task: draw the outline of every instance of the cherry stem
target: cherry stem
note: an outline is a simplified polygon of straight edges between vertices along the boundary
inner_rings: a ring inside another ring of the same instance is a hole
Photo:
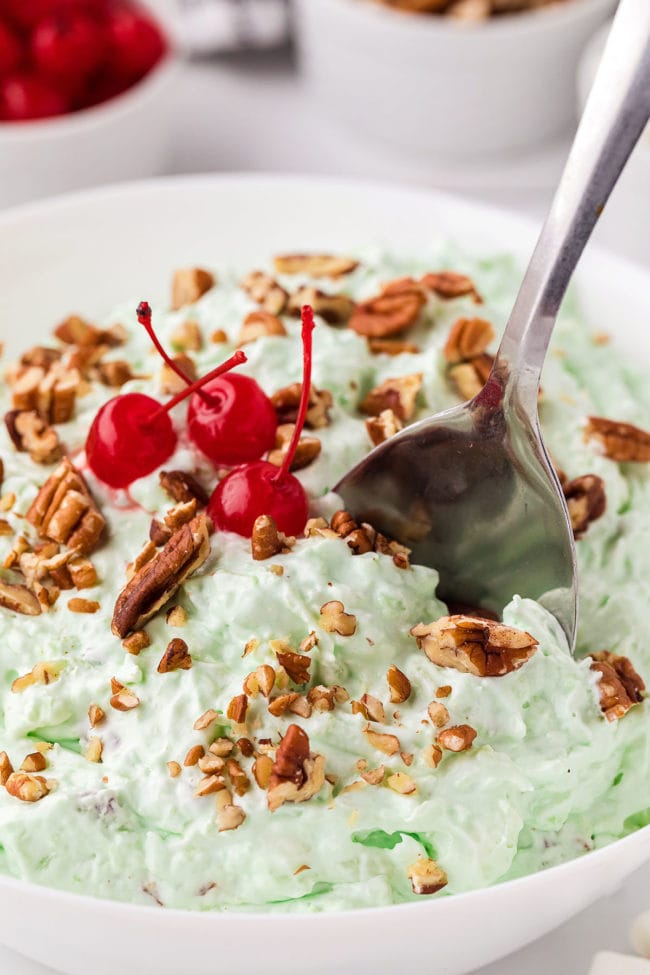
[[[171,356],[165,350],[157,336],[153,328],[152,321],[152,311],[148,302],[142,301],[138,306],[136,314],[138,322],[144,327],[155,348],[168,367],[185,382],[188,386],[192,384],[193,380]],[[207,400],[206,393],[201,393],[202,397]]]
[[[313,332],[315,327],[313,308],[309,305],[304,305],[301,310],[303,354],[303,377],[300,403],[293,434],[282,465],[272,480],[277,483],[284,479],[288,474],[296,452],[304,426],[309,403],[311,388]]]
[[[231,357],[201,378],[191,383],[183,390],[177,394],[170,400],[153,413],[147,422],[152,422],[163,413],[167,413],[172,410],[175,406],[193,393],[199,391],[207,383],[237,366],[247,361],[247,357],[243,351],[238,350]]]

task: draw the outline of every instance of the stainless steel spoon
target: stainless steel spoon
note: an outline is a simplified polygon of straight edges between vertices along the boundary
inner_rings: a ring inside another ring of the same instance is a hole
[[[521,286],[490,375],[482,391],[469,403],[416,423],[376,448],[335,487],[352,514],[413,548],[412,561],[438,568],[440,598],[500,611],[515,593],[540,600],[559,620],[573,648],[577,622],[577,580],[575,547],[565,500],[540,432],[537,404],[540,375],[558,311],[576,265],[609,196],[650,115],[650,0],[622,0],[601,65],[556,195]]]

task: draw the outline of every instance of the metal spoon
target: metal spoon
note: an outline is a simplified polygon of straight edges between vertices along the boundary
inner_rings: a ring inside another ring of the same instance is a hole
[[[353,515],[413,548],[412,561],[439,569],[441,599],[500,611],[515,593],[538,599],[558,618],[573,649],[577,623],[577,576],[575,544],[561,487],[541,436],[537,407],[540,374],[559,308],[576,265],[609,196],[650,115],[650,0],[622,0],[594,86],[552,205],[521,286],[490,375],[482,391],[471,402],[416,423],[379,446],[341,480],[336,489]]]

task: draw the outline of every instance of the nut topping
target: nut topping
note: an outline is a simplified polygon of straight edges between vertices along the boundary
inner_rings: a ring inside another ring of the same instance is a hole
[[[489,376],[494,360],[490,354],[483,353],[468,361],[453,365],[449,370],[448,376],[459,395],[466,400],[471,400],[481,392]]]
[[[299,317],[302,307],[306,304],[311,305],[315,314],[331,325],[345,324],[349,319],[354,309],[354,301],[344,294],[328,294],[313,287],[304,287],[299,289],[290,297],[287,310],[292,316]]]
[[[240,283],[240,287],[247,293],[249,297],[267,312],[273,315],[279,315],[285,310],[289,294],[267,273],[263,271],[253,271],[246,275]]]
[[[39,684],[48,685],[56,681],[59,677],[62,670],[62,664],[55,661],[45,661],[35,665],[29,673],[15,679],[12,684],[11,689],[12,693],[22,693],[29,687]]]
[[[357,304],[350,318],[349,325],[357,334],[373,338],[387,338],[398,335],[413,325],[416,321],[425,302],[425,298],[419,289],[395,294],[382,294],[370,300]]]
[[[40,537],[61,543],[83,555],[89,555],[98,545],[105,527],[105,520],[96,505],[81,474],[68,459],[64,459],[43,486],[26,514],[26,520],[36,528]]]
[[[575,540],[577,540],[583,536],[591,522],[595,521],[603,515],[606,509],[606,497],[604,481],[598,475],[588,474],[563,483],[563,490],[566,500]]]
[[[251,538],[251,551],[253,559],[257,561],[263,561],[282,553],[288,553],[291,549],[290,540],[281,532],[279,532],[275,521],[271,516],[261,515],[255,521]]]
[[[173,638],[169,643],[161,660],[157,669],[159,674],[168,673],[180,669],[187,670],[192,667],[192,660],[187,643],[183,640],[179,638]]]
[[[328,426],[331,421],[328,412],[333,404],[332,394],[327,390],[320,390],[311,384],[305,423],[305,427],[311,429],[318,429]],[[270,399],[276,411],[279,424],[295,423],[297,419],[299,406],[302,393],[302,383],[294,383],[279,390]]]
[[[155,556],[138,570],[120,594],[117,600],[113,617],[112,630],[114,634],[123,638],[134,629],[138,629],[169,601],[186,579],[204,563],[210,553],[209,524],[206,515],[198,515],[188,524],[181,527]]]
[[[6,751],[2,751],[0,754],[0,786],[6,786],[7,780],[14,771],[12,764]]]
[[[390,701],[394,704],[401,704],[408,700],[411,693],[411,683],[404,673],[392,664],[387,671],[386,677],[390,692]]]
[[[159,476],[160,485],[170,498],[177,503],[185,503],[195,500],[200,507],[205,507],[209,500],[207,492],[203,488],[191,474],[178,470],[162,471]]]
[[[598,687],[601,709],[609,722],[620,719],[631,708],[642,701],[644,697],[645,683],[637,672],[628,658],[607,651],[591,654],[593,661],[591,669],[601,675]]]
[[[42,610],[38,599],[32,591],[23,585],[7,583],[0,580],[0,606],[11,611],[25,615],[34,616],[40,615]]]
[[[601,447],[606,457],[618,462],[650,462],[650,433],[629,423],[610,420],[605,418],[589,417],[585,431],[585,440],[595,440]]]
[[[317,459],[321,452],[322,446],[321,442],[317,437],[301,436],[299,440],[295,454],[290,466],[291,471],[303,469]],[[295,428],[295,423],[278,425],[276,432],[276,448],[268,453],[268,461],[278,467],[282,465],[289,449]]]
[[[356,617],[345,612],[343,603],[337,600],[326,602],[320,609],[320,614],[319,625],[327,632],[337,633],[342,636],[349,636],[354,634],[356,630]]]
[[[438,734],[436,740],[443,749],[457,753],[471,748],[478,733],[471,726],[464,724],[445,729]]]
[[[133,655],[138,655],[141,651],[149,646],[151,642],[146,630],[135,630],[121,642],[127,652]]]
[[[245,722],[248,705],[248,699],[245,693],[232,698],[227,709],[227,718],[237,724]]]
[[[489,344],[495,337],[494,329],[490,322],[481,318],[459,318],[452,327],[442,353],[447,361],[452,364],[468,361],[485,352]]]
[[[274,257],[274,265],[277,273],[290,275],[297,274],[306,274],[313,278],[319,278],[323,277],[336,278],[349,274],[358,267],[359,262],[351,258],[322,254],[290,254]]]
[[[254,342],[263,337],[278,336],[286,336],[287,332],[281,320],[275,315],[263,310],[258,310],[250,313],[246,316],[239,334],[238,347]]]
[[[371,416],[376,416],[389,409],[402,421],[409,421],[415,413],[416,399],[422,384],[422,373],[417,373],[411,375],[387,379],[369,392],[359,405],[360,411]]]
[[[160,389],[163,394],[172,396],[182,392],[186,387],[186,382],[166,363],[161,367],[160,374]],[[177,367],[181,369],[190,381],[193,382],[198,378],[196,365],[193,359],[189,355],[182,353],[172,356],[172,360]]]
[[[12,393],[12,405],[16,411],[36,411],[48,423],[64,423],[70,420],[74,414],[75,402],[81,379],[79,372],[75,369],[69,369],[57,361],[46,371],[40,367],[30,366],[19,373],[13,382]]]
[[[325,758],[321,755],[311,755],[309,749],[309,738],[302,728],[292,723],[278,747],[270,778],[267,797],[268,808],[273,812],[286,802],[302,802],[311,798],[319,792],[325,781]]]
[[[310,673],[309,673],[311,661],[309,657],[295,652],[275,652],[279,663],[284,669],[290,678],[295,684],[302,685],[308,683],[310,678]]]
[[[398,738],[394,735],[386,733],[375,732],[369,726],[363,731],[370,745],[383,753],[387,755],[397,754],[400,750],[400,743]]]
[[[385,354],[391,356],[397,356],[405,353],[412,354],[418,354],[421,350],[415,343],[392,339],[368,338],[368,348],[372,354]]]
[[[449,300],[470,295],[476,303],[480,304],[483,300],[477,291],[473,282],[468,276],[450,271],[442,271],[435,273],[428,273],[423,276],[420,283],[426,289],[434,292],[440,299]]]
[[[120,686],[112,695],[110,699],[110,705],[115,709],[124,712],[137,708],[141,702],[134,692],[124,686]]]
[[[181,353],[185,352],[200,351],[203,347],[203,337],[200,325],[196,321],[190,320],[186,320],[175,327],[171,335],[171,344],[174,350]]]
[[[215,285],[215,278],[210,272],[202,268],[197,267],[186,269],[180,269],[175,272],[172,283],[172,309],[177,310],[186,305],[194,303]]]
[[[14,772],[9,775],[5,785],[7,792],[12,796],[22,801],[31,803],[39,801],[47,795],[50,790],[46,779],[41,776],[18,772]]]
[[[420,895],[430,895],[436,893],[447,885],[448,879],[445,871],[440,868],[436,861],[432,859],[421,858],[408,868],[407,875],[411,882],[412,888],[414,893]]]
[[[440,618],[436,623],[418,624],[409,631],[415,637],[419,646],[433,663],[442,667],[449,667],[480,677],[498,677],[512,672],[527,662],[537,649],[538,641],[528,633],[493,621],[466,616],[458,615]]]
[[[403,423],[393,410],[388,408],[381,411],[379,415],[371,417],[366,420],[366,429],[374,446],[377,446],[396,434],[403,428]]]
[[[15,410],[8,412],[5,416],[5,424],[11,440],[18,451],[28,453],[34,463],[46,465],[52,464],[61,458],[63,449],[56,430],[42,419],[40,415],[34,410]]]
[[[399,771],[388,776],[386,784],[390,789],[401,795],[414,795],[417,791],[417,787],[415,781],[407,774]]]

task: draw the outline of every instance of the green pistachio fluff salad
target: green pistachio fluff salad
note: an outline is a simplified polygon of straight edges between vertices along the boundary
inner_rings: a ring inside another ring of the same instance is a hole
[[[127,492],[111,490],[87,469],[85,439],[98,409],[118,393],[143,392],[163,402],[184,383],[166,370],[135,315],[136,295],[100,324],[71,317],[7,371],[2,389],[0,563],[0,870],[6,875],[65,890],[136,903],[200,910],[320,911],[391,904],[481,888],[580,856],[650,822],[650,720],[642,698],[650,660],[644,613],[650,556],[650,388],[641,370],[616,358],[602,336],[590,335],[572,306],[565,310],[545,372],[540,410],[544,433],[562,476],[578,541],[582,607],[577,657],[572,657],[557,622],[538,603],[513,595],[500,623],[444,605],[436,596],[436,571],[409,563],[408,552],[341,513],[332,487],[371,447],[406,423],[460,402],[481,384],[514,296],[519,273],[509,258],[474,259],[445,244],[411,261],[368,252],[349,259],[284,257],[263,274],[220,267],[176,273],[172,301],[153,304],[153,321],[163,344],[201,377],[243,344],[249,361],[237,372],[254,377],[278,410],[278,464],[295,412],[303,366],[298,309],[308,300],[316,310],[312,399],[296,471],[312,506],[305,536],[284,540],[266,520],[251,539],[209,528],[204,501],[227,471],[215,468],[187,437],[187,402],[172,412],[179,444],[162,468],[135,481]]]

